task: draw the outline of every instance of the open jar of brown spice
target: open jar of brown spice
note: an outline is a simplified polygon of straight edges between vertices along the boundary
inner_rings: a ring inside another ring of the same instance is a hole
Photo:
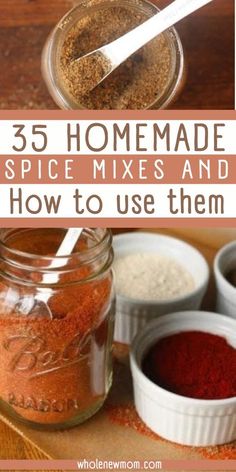
[[[174,27],[157,37],[134,54],[122,64],[107,78],[93,90],[85,95],[81,95],[81,87],[73,60],[114,40],[137,26],[158,12],[157,6],[146,0],[89,0],[85,1],[79,1],[75,8],[66,14],[51,33],[44,48],[42,59],[42,70],[45,82],[52,97],[61,109],[161,109],[169,107],[177,97],[182,88],[184,81],[184,56],[181,41]],[[88,76],[94,72],[88,71]]]
[[[96,412],[102,405],[108,393],[112,379],[111,345],[112,347],[114,312],[113,281],[111,266],[113,258],[111,233],[105,229],[85,229],[71,256],[55,257],[56,252],[65,234],[65,229],[0,229],[0,361],[1,365],[0,378],[0,407],[3,412],[31,425],[47,429],[58,429],[75,425],[85,420]],[[45,283],[45,275],[53,272],[55,283]],[[47,296],[51,317],[42,301],[42,294]],[[54,270],[50,265],[54,260]],[[55,258],[58,264],[55,270]]]

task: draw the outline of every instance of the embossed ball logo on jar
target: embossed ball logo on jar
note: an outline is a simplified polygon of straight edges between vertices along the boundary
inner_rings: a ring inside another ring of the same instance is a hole
[[[83,334],[77,334],[70,342],[66,344],[62,350],[53,350],[49,349],[46,341],[42,336],[26,334],[27,335],[19,334],[9,336],[3,344],[5,350],[12,354],[12,355],[9,361],[9,370],[13,372],[20,371],[30,373],[29,377],[30,379],[63,369],[73,364],[75,364],[85,359],[89,359],[90,355],[88,351],[90,343],[92,342],[92,337],[90,332]],[[86,347],[88,348],[86,353]]]

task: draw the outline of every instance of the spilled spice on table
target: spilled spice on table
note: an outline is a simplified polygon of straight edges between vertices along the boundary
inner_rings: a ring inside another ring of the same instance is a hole
[[[168,443],[170,442],[162,438],[150,430],[142,421],[139,417],[136,411],[135,407],[133,403],[127,403],[129,404],[115,405],[110,404],[106,405],[106,411],[108,415],[109,420],[113,423],[120,426],[130,428],[134,430],[138,433],[147,437],[153,440],[160,441],[164,443]],[[229,444],[219,446],[205,447],[191,447],[174,443],[170,443],[176,448],[185,449],[195,451],[200,454],[205,458],[218,460],[222,459],[235,460],[236,458],[236,441]]]

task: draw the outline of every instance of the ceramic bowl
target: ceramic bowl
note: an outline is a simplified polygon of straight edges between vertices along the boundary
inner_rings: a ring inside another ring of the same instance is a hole
[[[113,244],[115,259],[134,253],[157,253],[172,259],[176,261],[192,275],[195,285],[193,291],[175,298],[158,301],[133,299],[116,293],[116,310],[115,333],[115,340],[122,343],[129,344],[140,329],[144,327],[147,323],[160,316],[166,314],[176,311],[199,309],[208,286],[209,274],[209,269],[206,261],[199,251],[192,246],[178,239],[164,235],[145,232],[135,232],[117,235],[114,237]]]
[[[236,288],[225,278],[225,274],[231,270],[236,268],[236,241],[234,241],[224,246],[223,246],[217,254],[214,261],[214,273],[216,282],[217,290],[217,295],[216,308],[217,312],[230,316],[236,319]]]
[[[194,311],[176,313],[161,317],[146,326],[144,330],[137,335],[132,344],[130,359],[134,388],[135,406],[140,417],[149,428],[162,437],[177,443],[192,446],[206,446],[223,444],[236,440],[236,397],[220,400],[197,400],[172,393],[158,386],[146,377],[141,368],[143,358],[153,344],[159,339],[179,332],[196,330],[224,336],[232,346],[236,349],[236,320],[214,313]]]

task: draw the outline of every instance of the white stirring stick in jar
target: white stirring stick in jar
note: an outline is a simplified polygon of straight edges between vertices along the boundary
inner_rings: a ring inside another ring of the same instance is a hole
[[[107,77],[123,62],[135,52],[154,38],[179,21],[213,0],[176,0],[167,7],[143,23],[117,39],[91,52],[73,60],[71,64],[77,76],[77,82],[81,83],[80,92],[82,96],[91,91]],[[93,74],[87,74],[87,70],[93,70]]]
[[[71,254],[77,242],[81,235],[83,228],[69,228],[55,255],[55,260],[54,258],[48,266],[49,270],[50,269],[58,268],[66,265]],[[53,317],[51,310],[48,304],[48,300],[49,300],[52,294],[52,289],[47,289],[47,291],[42,292],[35,294],[37,295],[26,297],[28,296],[23,297],[18,303],[18,313],[22,314],[27,315],[31,313],[35,305],[39,305],[38,308],[39,315],[48,316],[52,319]],[[58,272],[51,272],[43,275],[41,283],[50,285],[56,283],[59,278]],[[60,258],[65,255],[65,258]]]

